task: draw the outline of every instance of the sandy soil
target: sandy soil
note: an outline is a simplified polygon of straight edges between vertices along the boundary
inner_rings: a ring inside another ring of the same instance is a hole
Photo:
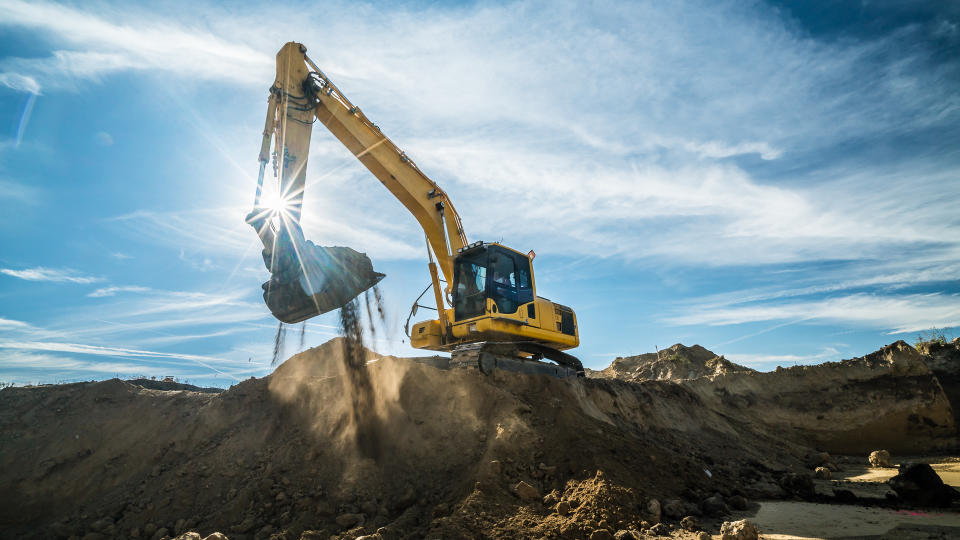
[[[754,522],[762,532],[762,538],[768,540],[843,539],[865,538],[960,538],[960,512],[938,510],[899,510],[886,508],[836,504],[822,504],[794,501],[763,501],[756,513],[743,513],[742,516]],[[882,497],[889,489],[886,482],[898,473],[896,468],[872,468],[867,465],[847,464],[834,480],[817,482],[817,493],[827,493],[833,488],[849,489],[861,497]],[[958,458],[927,458],[915,456],[900,461],[928,461],[947,484],[960,488],[960,463]]]

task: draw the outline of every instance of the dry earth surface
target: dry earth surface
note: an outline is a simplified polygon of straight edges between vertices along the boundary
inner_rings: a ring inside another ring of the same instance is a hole
[[[894,469],[866,470],[866,454],[881,447],[896,455],[956,453],[960,341],[916,350],[900,341],[862,358],[762,373],[738,366],[700,347],[677,346],[652,354],[616,360],[610,367],[574,381],[539,376],[438,369],[431,362],[366,355],[371,362],[354,371],[345,360],[345,340],[338,339],[292,357],[265,378],[247,380],[220,393],[119,381],[3,389],[0,393],[0,534],[4,538],[199,538],[218,532],[231,539],[278,538],[637,538],[662,534],[684,539],[719,533],[721,522],[746,516],[759,522],[764,536],[818,537],[904,535],[957,534],[956,507],[933,511],[888,494],[886,478]],[[889,528],[914,526],[916,513],[944,517],[920,532]],[[956,463],[942,458],[937,468],[948,483],[956,481]],[[813,525],[833,520],[848,527],[825,532]],[[794,516],[808,528],[775,520],[770,515]],[[823,509],[842,509],[834,518]]]

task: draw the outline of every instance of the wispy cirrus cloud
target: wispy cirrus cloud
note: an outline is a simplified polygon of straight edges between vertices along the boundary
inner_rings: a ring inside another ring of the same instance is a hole
[[[40,86],[33,77],[28,76],[17,73],[0,73],[0,84],[14,90],[32,94],[40,94]]]
[[[89,297],[98,298],[114,296],[119,293],[142,292],[148,292],[152,290],[148,287],[136,286],[112,286],[108,287],[100,288],[86,295]]]
[[[238,42],[218,37],[200,25],[190,26],[172,21],[156,20],[149,14],[126,6],[114,10],[103,4],[99,15],[72,6],[49,2],[25,2],[10,0],[0,4],[0,25],[21,27],[56,36],[57,40],[80,50],[54,50],[51,56],[43,58],[6,58],[0,64],[6,86],[35,93],[45,86],[60,87],[73,85],[79,80],[96,80],[106,74],[123,70],[134,70],[172,72],[198,78],[216,80],[259,80],[271,71],[272,57]]]
[[[694,308],[688,309],[684,314],[667,318],[668,323],[678,325],[699,325],[722,326],[760,322],[793,320],[799,322],[840,323],[857,327],[885,330],[892,334],[922,331],[934,327],[944,328],[960,326],[960,294],[930,293],[926,294],[880,295],[861,293],[801,301]]]
[[[92,284],[103,280],[102,278],[83,275],[72,269],[61,269],[41,267],[35,267],[33,268],[20,269],[0,268],[0,273],[13,277],[29,281],[40,281],[65,283]]]

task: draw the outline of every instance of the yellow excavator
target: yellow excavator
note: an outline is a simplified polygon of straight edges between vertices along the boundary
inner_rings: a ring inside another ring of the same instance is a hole
[[[475,367],[488,374],[496,368],[525,373],[541,373],[560,377],[583,376],[583,366],[577,358],[563,351],[579,346],[577,319],[572,309],[537,296],[532,263],[534,251],[525,254],[498,243],[469,242],[459,216],[447,194],[349,100],[309,58],[303,45],[292,41],[283,46],[276,56],[276,79],[269,93],[267,113],[259,159],[260,167],[254,209],[245,220],[255,228],[264,246],[263,260],[272,277],[263,284],[264,300],[276,319],[291,324],[339,308],[379,282],[385,275],[374,271],[369,257],[348,247],[320,247],[305,239],[300,225],[310,140],[314,121],[320,122],[413,214],[425,233],[431,283],[420,296],[433,289],[438,318],[406,326],[412,347],[451,353],[450,366]],[[263,185],[266,168],[272,161],[278,194],[273,201],[265,200]],[[410,312],[413,316],[421,306],[418,298]]]

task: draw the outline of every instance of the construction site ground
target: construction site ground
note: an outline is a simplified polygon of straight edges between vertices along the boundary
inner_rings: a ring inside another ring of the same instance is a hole
[[[871,450],[889,449],[893,462],[929,461],[948,484],[959,485],[953,386],[939,383],[946,355],[960,354],[960,345],[923,355],[901,341],[860,359],[758,373],[697,349],[675,346],[667,356],[621,358],[609,368],[578,380],[462,369],[436,369],[428,361],[368,355],[359,371],[345,360],[345,340],[337,339],[288,359],[267,377],[247,380],[221,392],[150,388],[120,380],[0,390],[0,536],[6,538],[203,538],[215,533],[231,539],[484,538],[719,538],[722,522],[746,518],[757,524],[764,538],[960,538],[958,507],[924,508],[888,496],[893,468],[868,468],[867,457]]]

